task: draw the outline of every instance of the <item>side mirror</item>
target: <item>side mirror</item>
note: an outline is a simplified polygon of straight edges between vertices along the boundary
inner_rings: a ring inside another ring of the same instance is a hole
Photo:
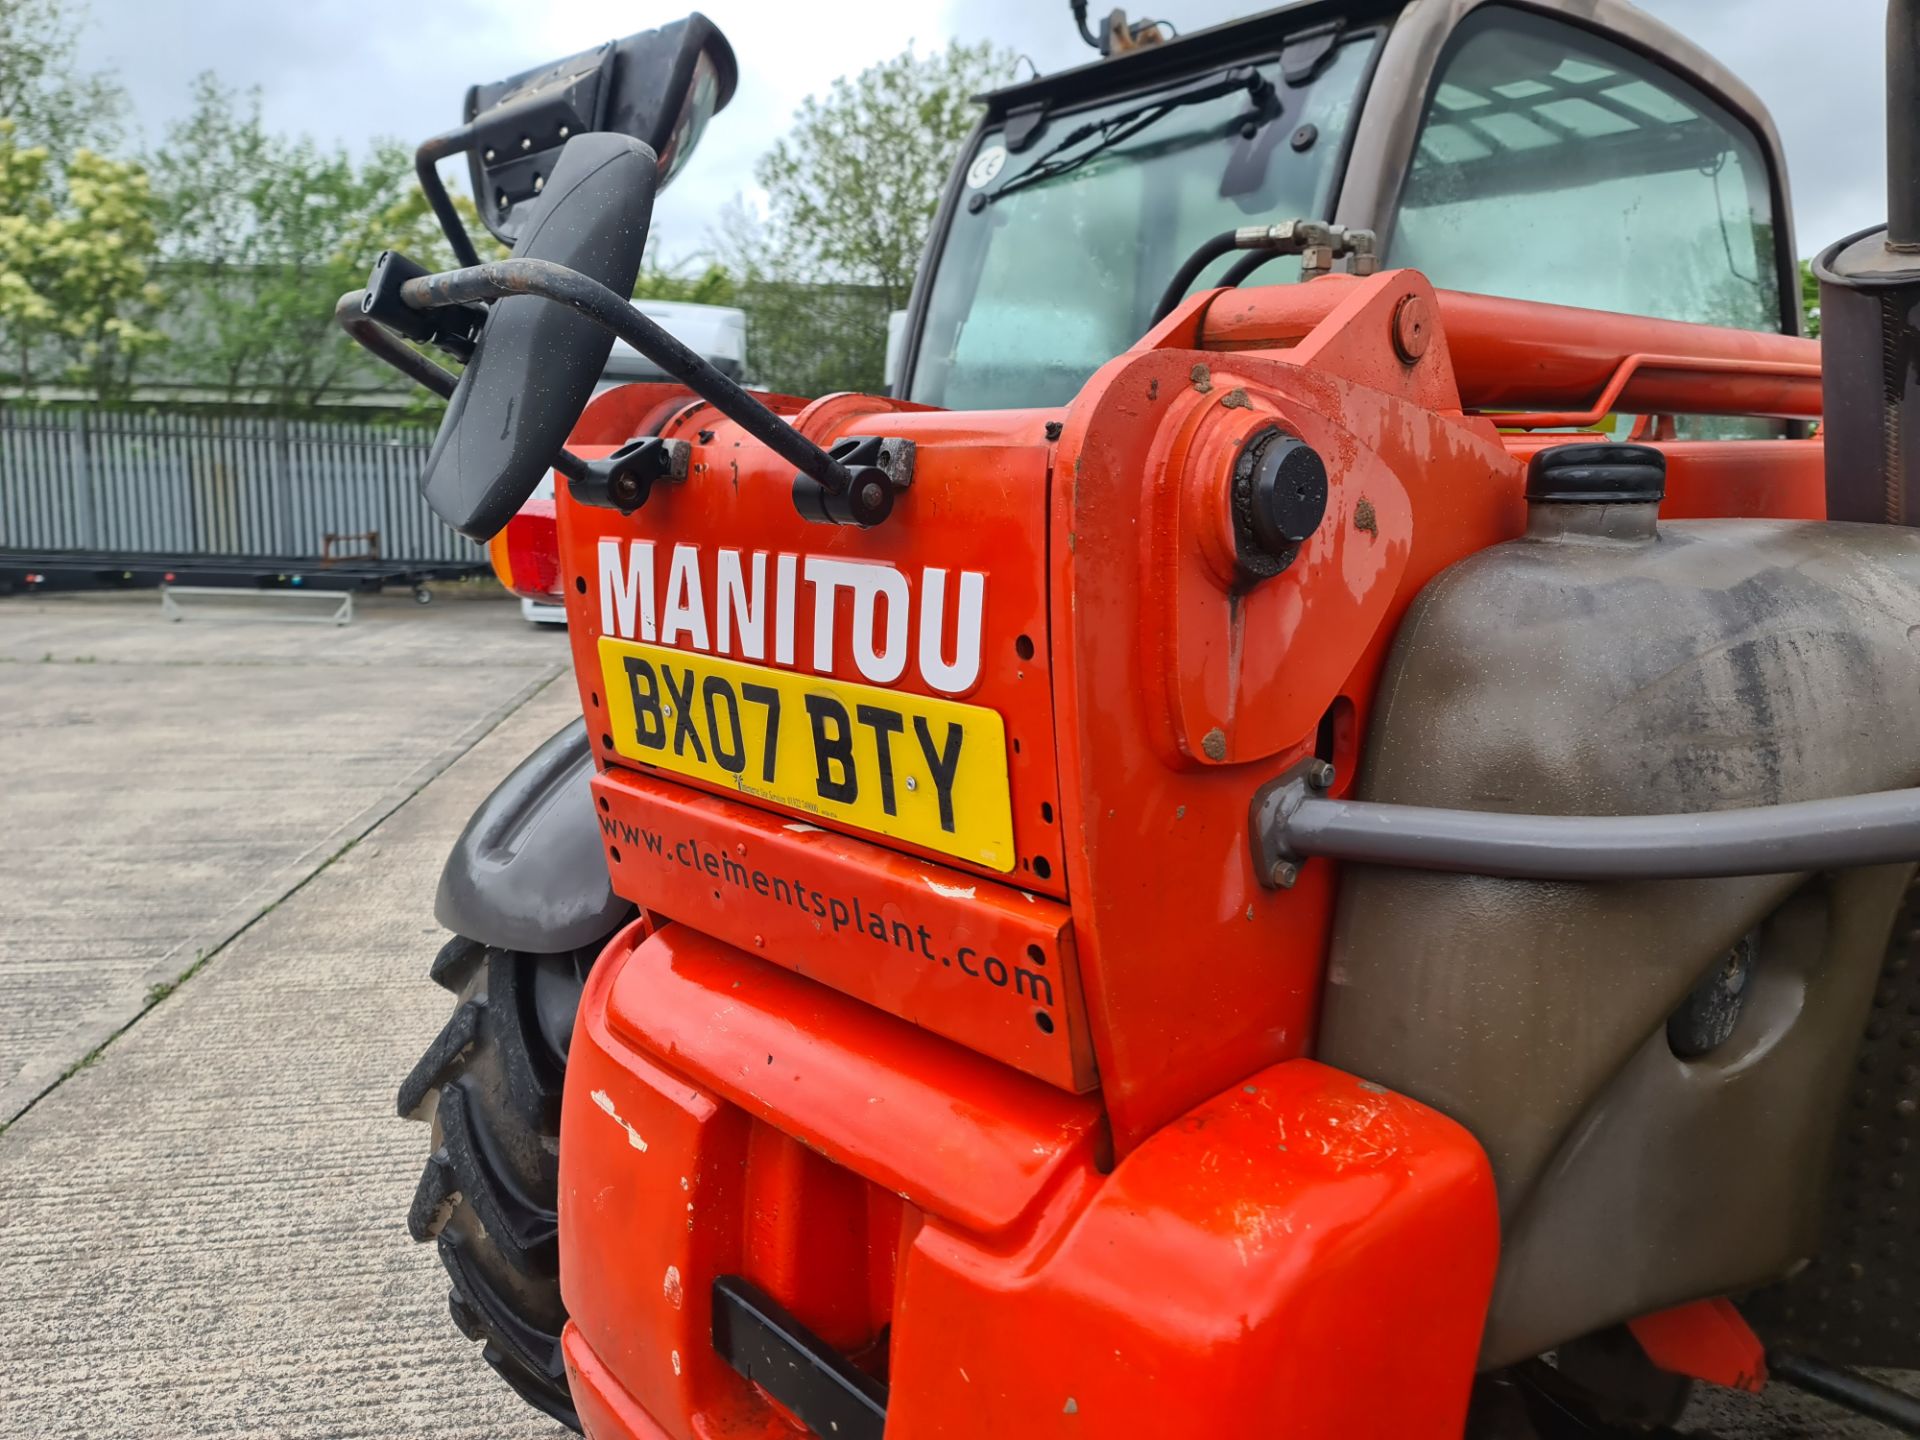
[[[418,482],[433,511],[458,531],[484,542],[507,523],[553,464],[607,363],[614,336],[591,320],[547,299],[518,294],[494,302],[451,399]],[[515,258],[551,261],[594,279],[621,296],[630,295],[639,271],[661,168],[651,147],[625,134],[585,133],[564,142],[514,252]]]
[[[470,165],[473,192],[486,227],[506,244],[513,245],[539,208],[531,204],[553,181],[560,154],[570,139],[594,131],[637,138],[656,155],[662,187],[684,165],[710,118],[731,100],[737,81],[737,63],[727,39],[711,21],[697,11],[681,21],[615,41],[492,84],[475,86],[467,94],[463,115],[471,136]]]

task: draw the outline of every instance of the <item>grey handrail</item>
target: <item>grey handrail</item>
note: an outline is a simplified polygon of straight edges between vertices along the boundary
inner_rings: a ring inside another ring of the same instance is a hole
[[[1288,886],[1300,861],[1312,855],[1355,862],[1513,878],[1552,880],[1631,880],[1709,878],[1841,869],[1920,860],[1920,787],[1712,812],[1646,815],[1545,815],[1500,813],[1328,798],[1317,792],[1332,780],[1329,767],[1309,766],[1267,786],[1254,801],[1253,841],[1264,884]]]

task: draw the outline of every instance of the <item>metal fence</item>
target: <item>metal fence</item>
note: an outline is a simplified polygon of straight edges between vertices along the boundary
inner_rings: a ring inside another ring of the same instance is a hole
[[[170,413],[66,412],[0,408],[0,548],[90,550],[185,556],[205,554],[318,557],[326,536],[376,533],[383,560],[484,561],[484,550],[439,523],[419,496],[414,483],[428,448],[428,438],[415,430],[350,423]]]

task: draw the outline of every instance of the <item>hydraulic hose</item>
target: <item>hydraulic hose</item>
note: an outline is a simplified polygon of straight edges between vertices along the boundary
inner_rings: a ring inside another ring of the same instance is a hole
[[[1771,1378],[1831,1401],[1855,1413],[1873,1418],[1908,1435],[1920,1435],[1920,1399],[1855,1373],[1805,1356],[1776,1349],[1767,1352],[1767,1365]]]
[[[1175,308],[1208,265],[1234,250],[1264,242],[1268,227],[1245,227],[1218,234],[1203,242],[1188,256],[1163,292],[1152,313],[1151,323],[1157,325]],[[1258,242],[1253,236],[1261,237]]]
[[[1267,263],[1276,258],[1278,252],[1256,251],[1244,256],[1228,268],[1219,281],[1221,288],[1237,288]]]
[[[1367,230],[1349,230],[1318,221],[1295,219],[1270,225],[1248,226],[1224,232],[1201,243],[1181,265],[1152,312],[1151,323],[1157,325],[1175,309],[1204,270],[1222,256],[1237,250],[1254,252],[1231,268],[1220,284],[1233,287],[1268,260],[1280,255],[1305,255],[1312,249],[1323,248],[1326,258],[1321,261],[1322,271],[1335,255],[1352,256],[1352,274],[1372,274],[1377,267],[1375,234]]]
[[[1070,10],[1083,38],[1088,45],[1104,54],[1105,50],[1101,37],[1090,28],[1088,20],[1088,0],[1070,0]]]

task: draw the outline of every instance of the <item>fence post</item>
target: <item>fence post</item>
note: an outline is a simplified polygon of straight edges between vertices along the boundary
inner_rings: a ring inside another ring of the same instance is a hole
[[[101,549],[98,500],[96,487],[90,412],[84,408],[78,412],[79,457],[75,482],[76,498],[79,502],[86,548]]]
[[[269,426],[270,476],[273,496],[278,519],[278,550],[281,555],[295,555],[295,526],[292,490],[290,444],[287,421],[285,415],[274,415]]]

